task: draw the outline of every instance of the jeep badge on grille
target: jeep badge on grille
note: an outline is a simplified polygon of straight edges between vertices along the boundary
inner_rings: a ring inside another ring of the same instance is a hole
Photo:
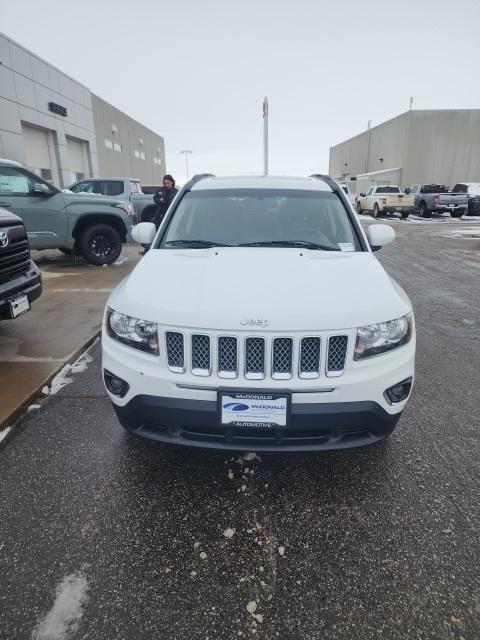
[[[255,327],[260,328],[265,328],[269,327],[271,323],[270,320],[265,319],[261,319],[249,318],[245,317],[240,320],[240,324],[243,326]]]

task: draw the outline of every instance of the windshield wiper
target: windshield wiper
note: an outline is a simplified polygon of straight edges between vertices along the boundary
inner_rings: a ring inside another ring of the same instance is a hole
[[[340,249],[331,246],[325,245],[303,240],[275,240],[271,241],[265,241],[246,243],[237,245],[243,247],[294,247],[307,248],[307,249],[331,251],[339,251]]]
[[[190,246],[194,248],[207,248],[219,246],[233,246],[215,241],[198,240],[192,239],[193,240],[185,239],[180,239],[178,240],[173,240],[165,242],[165,246]]]

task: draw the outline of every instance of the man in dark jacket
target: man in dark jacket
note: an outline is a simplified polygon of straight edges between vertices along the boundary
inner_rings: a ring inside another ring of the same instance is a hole
[[[157,189],[153,198],[157,208],[153,220],[158,230],[158,228],[168,208],[178,191],[175,187],[175,180],[169,173],[163,177],[163,186]]]

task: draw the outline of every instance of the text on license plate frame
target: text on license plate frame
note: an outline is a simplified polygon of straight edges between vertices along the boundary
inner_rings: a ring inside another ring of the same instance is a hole
[[[288,428],[291,410],[291,392],[280,392],[221,389],[218,392],[218,420],[220,425],[224,427],[278,428],[284,429]],[[260,407],[251,406],[252,401]],[[225,407],[229,404],[238,406]]]

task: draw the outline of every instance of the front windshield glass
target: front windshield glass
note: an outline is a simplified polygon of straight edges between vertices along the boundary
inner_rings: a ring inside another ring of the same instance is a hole
[[[291,190],[253,189],[235,190],[195,190],[184,195],[159,245],[163,248],[218,246],[303,246],[314,249],[345,251],[362,250],[347,212],[337,195],[331,192]]]

